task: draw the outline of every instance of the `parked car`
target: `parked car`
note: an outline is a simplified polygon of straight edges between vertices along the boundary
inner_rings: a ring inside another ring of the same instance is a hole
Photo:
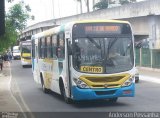
[[[136,71],[135,74],[135,82],[138,83],[139,81],[139,72],[137,68],[134,70]]]

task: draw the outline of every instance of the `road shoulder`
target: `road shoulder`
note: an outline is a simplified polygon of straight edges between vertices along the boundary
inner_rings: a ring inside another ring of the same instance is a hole
[[[4,67],[2,71],[0,71],[0,111],[3,112],[22,112],[22,111],[18,103],[12,94],[10,88],[11,77],[10,68],[10,64],[6,64],[5,66],[4,64]]]

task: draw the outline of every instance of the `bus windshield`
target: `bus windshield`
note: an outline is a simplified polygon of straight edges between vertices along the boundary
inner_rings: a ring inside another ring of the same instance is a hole
[[[107,37],[99,38],[101,37],[96,38],[92,37],[88,37],[84,38],[75,38],[73,41],[73,51],[74,49],[73,56],[73,65],[76,70],[81,72],[94,73],[108,73],[108,74],[121,72],[126,71],[132,68],[134,64],[133,50],[132,39],[131,37]]]
[[[17,50],[13,50],[13,53],[20,53],[20,50],[16,49]]]
[[[31,53],[31,45],[23,45],[22,48],[22,53]]]

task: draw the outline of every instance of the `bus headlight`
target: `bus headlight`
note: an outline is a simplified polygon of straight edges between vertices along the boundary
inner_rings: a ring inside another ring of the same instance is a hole
[[[122,86],[122,87],[129,86],[134,82],[135,78],[133,75],[132,77],[131,77],[124,82]]]
[[[89,88],[89,87],[86,83],[79,79],[75,78],[73,79],[76,84],[79,88]]]

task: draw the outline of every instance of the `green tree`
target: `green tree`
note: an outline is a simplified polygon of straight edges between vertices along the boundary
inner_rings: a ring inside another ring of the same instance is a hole
[[[122,5],[130,3],[128,0],[120,0],[120,4]]]
[[[97,3],[92,7],[96,10],[98,10],[108,8],[108,0],[101,0],[101,1]]]
[[[122,5],[130,3],[133,3],[137,1],[135,0],[120,0],[120,4]]]
[[[29,13],[31,10],[29,6],[30,5],[26,5],[22,2],[18,2],[20,3],[14,5],[14,6],[9,9],[9,11],[6,16],[8,21],[9,19],[11,23],[16,30],[21,31],[26,27],[26,25],[27,21],[30,17]]]
[[[27,20],[31,18],[34,18],[34,16],[30,16],[29,13],[31,10],[29,6],[30,5],[25,5],[25,3],[21,2],[17,4],[16,4],[9,9],[8,13],[6,13],[5,24],[5,34],[1,36],[0,37],[0,52],[4,51],[17,42],[18,34],[19,33],[26,27]]]
[[[12,26],[11,25],[10,21],[8,20],[6,20],[5,25],[5,34],[0,37],[0,43],[1,41],[0,46],[0,52],[2,52],[9,48],[11,46],[15,44],[16,42],[16,41],[18,34],[16,31],[16,29]]]

